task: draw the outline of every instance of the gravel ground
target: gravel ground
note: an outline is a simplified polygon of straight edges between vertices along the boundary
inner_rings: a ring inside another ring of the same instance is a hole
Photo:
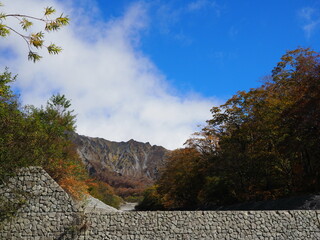
[[[119,211],[115,208],[110,206],[95,198],[91,196],[90,196],[85,200],[84,201],[84,208],[86,212],[91,211],[97,210],[98,211],[105,211],[114,212]]]
[[[135,202],[135,203],[126,202],[120,206],[120,211],[131,211],[135,210],[135,207],[138,203]]]

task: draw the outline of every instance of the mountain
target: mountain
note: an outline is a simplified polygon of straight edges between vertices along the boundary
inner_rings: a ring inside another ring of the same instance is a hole
[[[79,135],[73,132],[72,137],[73,142],[76,144],[78,153],[85,164],[91,176],[94,176],[101,180],[106,182],[112,186],[121,189],[126,188],[125,192],[135,192],[131,189],[139,189],[139,192],[146,185],[150,184],[158,177],[159,169],[163,165],[167,155],[170,151],[160,146],[152,145],[149,143],[138,142],[132,139],[127,142],[116,142],[107,140],[100,138],[95,138]]]

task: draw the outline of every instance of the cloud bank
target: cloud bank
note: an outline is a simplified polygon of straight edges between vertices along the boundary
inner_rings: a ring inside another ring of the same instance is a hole
[[[19,75],[16,85],[20,91],[23,104],[44,105],[51,95],[58,92],[66,95],[70,99],[77,115],[77,133],[93,137],[101,137],[109,140],[118,141],[136,140],[164,146],[170,149],[181,147],[190,135],[197,130],[197,125],[210,118],[210,109],[216,102],[212,99],[205,99],[195,94],[181,93],[166,82],[166,77],[155,65],[139,48],[141,33],[149,28],[148,11],[141,2],[129,6],[124,15],[105,22],[93,20],[98,11],[95,7],[88,11],[73,5],[76,1],[28,0],[27,6],[24,0],[2,1],[6,6],[3,10],[7,12],[23,13],[35,15],[42,13],[45,6],[54,6],[58,13],[63,12],[70,16],[72,22],[70,26],[60,31],[46,36],[48,40],[58,44],[65,50],[57,56],[49,56],[45,54],[43,59],[38,63],[34,64],[26,60],[28,50],[22,39],[16,36],[0,40],[0,50],[4,52],[10,49],[10,54],[1,53],[0,62],[1,68],[8,66],[12,72]],[[87,5],[84,0],[82,6]],[[13,20],[10,24],[15,24]]]

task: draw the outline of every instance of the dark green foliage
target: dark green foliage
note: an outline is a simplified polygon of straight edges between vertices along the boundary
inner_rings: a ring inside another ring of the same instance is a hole
[[[124,199],[126,202],[133,203],[137,203],[142,201],[143,200],[143,196],[141,195],[142,196],[138,195],[136,196],[134,195],[130,196],[129,196]]]
[[[76,147],[70,139],[70,133],[75,130],[75,116],[70,108],[72,103],[63,95],[58,94],[51,97],[45,107],[38,108],[31,106],[21,107],[18,101],[18,97],[12,91],[10,85],[16,79],[6,70],[0,77],[0,184],[9,177],[14,175],[15,171],[23,167],[32,166],[42,166],[58,184],[62,187],[73,197],[78,199],[88,193],[89,183],[88,175],[83,164],[76,151]],[[91,186],[90,190],[93,195],[104,202],[113,206],[118,207],[122,199],[116,196],[113,191],[112,187],[100,182],[97,186]],[[8,214],[12,212],[9,206],[6,206]],[[4,206],[2,201],[0,199],[0,205]]]
[[[106,183],[99,181],[95,180],[95,181],[89,184],[90,185],[89,190],[89,194],[94,197],[98,199],[106,204],[114,207],[118,209],[119,209],[120,205],[123,200],[115,194],[113,188],[109,185]]]
[[[19,104],[18,99],[12,91],[10,85],[15,79],[7,70],[0,77],[0,179],[3,180],[7,177],[13,175],[16,169],[29,166],[41,166],[50,173],[51,176],[58,182],[71,176],[80,181],[85,180],[86,176],[84,168],[75,151],[74,146],[68,137],[68,132],[75,130],[75,117],[69,109],[70,105],[70,101],[66,99],[64,95],[53,96],[48,102],[46,107],[40,109],[30,106],[22,108]]]
[[[165,208],[162,201],[161,196],[158,192],[157,190],[157,186],[156,185],[154,186],[149,188],[145,190],[144,194],[143,199],[138,205],[135,209],[139,211],[152,210],[164,210]]]
[[[33,145],[33,134],[28,134],[30,128],[32,128],[33,123],[26,118],[26,114],[20,110],[18,100],[10,88],[10,84],[16,79],[7,71],[0,76],[0,146],[0,177],[2,178],[13,173],[17,167],[24,167],[30,164],[31,161],[36,161],[40,158],[29,158],[37,154],[37,151],[29,147]],[[37,165],[40,163],[36,162],[34,163]]]

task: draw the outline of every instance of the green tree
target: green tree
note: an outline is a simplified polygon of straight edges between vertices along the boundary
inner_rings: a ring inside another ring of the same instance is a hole
[[[48,32],[57,31],[62,27],[68,25],[69,21],[69,17],[62,14],[55,18],[51,18],[56,11],[53,7],[46,7],[43,14],[43,17],[36,17],[23,14],[15,13],[0,13],[0,37],[7,37],[10,33],[14,33],[21,37],[26,43],[29,50],[28,59],[34,61],[34,62],[39,61],[42,57],[37,53],[35,49],[46,48],[49,54],[57,54],[61,52],[62,48],[52,43],[46,46],[44,38],[45,36],[44,31]],[[43,31],[35,32],[28,33],[28,32],[35,22],[42,22],[44,25]],[[18,21],[21,27],[20,30],[14,28],[6,23],[8,18],[12,18]],[[0,1],[0,7],[4,5]]]
[[[81,197],[81,194],[87,191],[87,186],[85,182],[87,180],[88,176],[83,164],[76,151],[76,148],[74,144],[70,139],[69,134],[75,130],[75,116],[72,110],[69,109],[71,105],[64,95],[57,94],[52,96],[45,107],[38,108],[32,107],[28,107],[27,117],[34,127],[35,139],[35,148],[38,154],[36,157],[43,167],[50,175],[55,180],[67,191],[77,198]]]
[[[63,188],[76,197],[81,197],[87,190],[86,181],[88,177],[87,173],[76,151],[75,146],[69,138],[69,133],[75,130],[75,116],[72,110],[69,109],[71,105],[64,95],[59,94],[51,97],[47,103],[46,107],[37,108],[32,106],[23,107],[19,105],[18,98],[11,89],[10,84],[16,79],[7,71],[0,75],[0,175],[0,179],[3,180],[9,176],[13,175],[15,171],[23,167],[32,166],[42,166]]]
[[[17,144],[17,139],[25,139],[25,135],[22,129],[25,128],[26,124],[23,113],[19,109],[19,104],[17,98],[14,94],[9,85],[16,79],[7,70],[2,74],[0,76],[0,141],[0,159],[1,163],[0,174],[3,178],[8,172],[10,173],[17,165],[21,165],[24,161],[23,152],[23,148],[16,151],[14,149]],[[12,162],[8,159],[12,158]]]

